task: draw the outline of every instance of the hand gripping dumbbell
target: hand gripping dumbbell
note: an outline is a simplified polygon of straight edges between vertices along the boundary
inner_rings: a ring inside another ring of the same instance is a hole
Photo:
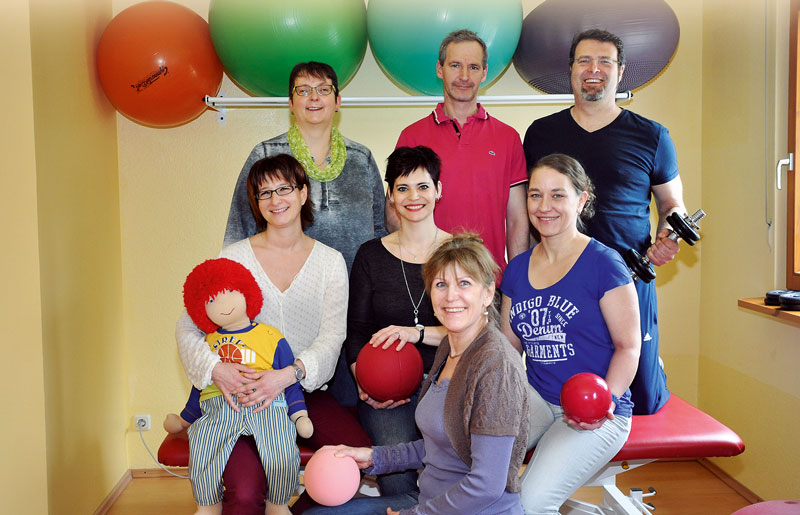
[[[673,230],[668,237],[677,243],[679,239],[682,239],[692,246],[696,244],[700,239],[698,221],[705,217],[706,213],[702,209],[698,209],[693,215],[689,216],[685,215],[682,217],[675,212],[671,213],[667,218],[667,221]],[[624,259],[627,265],[631,270],[633,275],[646,282],[650,282],[655,279],[656,275],[651,262],[646,255],[643,256],[634,249],[629,249],[624,255]]]

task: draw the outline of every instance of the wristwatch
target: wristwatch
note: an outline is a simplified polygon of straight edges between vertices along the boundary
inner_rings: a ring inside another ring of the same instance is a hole
[[[294,369],[295,373],[295,377],[297,381],[301,381],[305,377],[305,373],[303,369],[300,366],[293,362],[291,365]]]
[[[417,345],[422,343],[424,338],[424,326],[420,324],[416,324],[415,327],[419,332],[420,336],[419,335],[419,339],[416,343]]]

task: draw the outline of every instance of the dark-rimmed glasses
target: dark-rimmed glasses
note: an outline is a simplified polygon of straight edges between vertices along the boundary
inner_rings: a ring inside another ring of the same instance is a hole
[[[284,185],[272,190],[266,189],[260,190],[256,195],[257,200],[268,200],[272,198],[273,192],[279,196],[284,196],[288,195],[294,191],[298,187],[295,185]]]

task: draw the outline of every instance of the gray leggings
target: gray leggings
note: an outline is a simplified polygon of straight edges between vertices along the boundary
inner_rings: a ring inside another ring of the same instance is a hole
[[[557,515],[560,507],[568,498],[610,460],[619,451],[626,441],[630,432],[631,422],[629,417],[615,416],[613,420],[606,420],[600,428],[590,431],[575,429],[562,420],[563,410],[560,406],[546,402],[529,384],[530,414],[530,425],[528,449],[536,449],[521,478],[521,501],[524,512],[528,515],[537,514]]]

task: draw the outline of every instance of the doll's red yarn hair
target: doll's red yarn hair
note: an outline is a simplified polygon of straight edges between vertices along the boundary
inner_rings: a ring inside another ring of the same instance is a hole
[[[206,333],[212,333],[219,328],[208,318],[205,307],[207,302],[221,292],[226,291],[238,291],[244,295],[247,306],[247,315],[252,321],[261,310],[263,299],[262,293],[253,276],[248,269],[239,263],[226,258],[218,258],[205,261],[194,268],[187,277],[183,289],[184,304],[188,314],[199,329]]]

